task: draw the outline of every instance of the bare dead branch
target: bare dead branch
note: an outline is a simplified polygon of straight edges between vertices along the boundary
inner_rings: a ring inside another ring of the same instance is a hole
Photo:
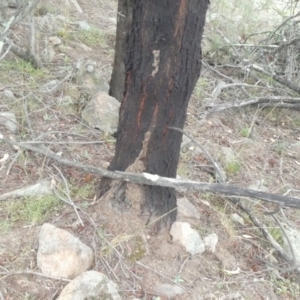
[[[297,93],[300,94],[300,86],[297,85],[288,80],[281,77],[275,74],[271,74],[271,73],[267,71],[263,68],[255,64],[251,64],[250,68],[263,74],[275,80],[279,83],[287,87]]]
[[[40,59],[36,57],[31,55],[25,51],[20,47],[14,44],[13,41],[5,37],[4,40],[5,44],[4,48],[9,47],[10,47],[11,51],[17,56],[31,63],[36,68],[41,68],[43,65]]]
[[[224,74],[223,74],[210,66],[207,62],[203,61],[202,64],[207,68],[214,74],[232,83],[241,83],[229,77]],[[250,98],[251,96],[246,90],[243,85],[238,87],[241,88],[241,89],[243,93],[246,97]]]
[[[93,173],[108,178],[140,184],[160,186],[168,187],[176,189],[189,189],[204,192],[223,194],[229,196],[234,196],[259,199],[265,201],[278,204],[289,207],[300,209],[300,199],[298,198],[290,197],[253,190],[242,188],[227,184],[222,184],[216,183],[212,184],[185,180],[180,180],[173,178],[168,178],[146,173],[138,174],[116,171],[111,171],[80,163],[61,158],[59,155],[53,154],[52,150],[38,148],[27,144],[15,142],[7,139],[1,138],[3,142],[42,154],[55,160],[61,164],[80,169],[88,173]]]
[[[229,104],[217,105],[211,106],[207,105],[206,108],[210,109],[210,113],[218,112],[229,109],[245,107],[245,106],[256,105],[263,105],[260,107],[264,108],[271,107],[284,108],[293,109],[295,110],[300,109],[300,98],[295,97],[271,96],[269,97],[256,97],[249,100],[234,104]]]

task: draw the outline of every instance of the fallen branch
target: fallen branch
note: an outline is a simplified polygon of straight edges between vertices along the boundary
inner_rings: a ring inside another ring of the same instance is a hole
[[[272,107],[283,108],[296,109],[300,109],[300,98],[292,97],[273,96],[275,97],[256,97],[251,99],[247,101],[243,101],[239,103],[226,105],[226,104],[222,105],[206,106],[210,111],[210,113],[223,111],[228,109],[239,108],[252,105],[262,104],[262,108]]]
[[[169,187],[176,189],[188,189],[200,191],[202,192],[217,193],[223,194],[229,196],[235,196],[259,199],[265,201],[278,204],[284,206],[300,209],[300,199],[298,198],[290,197],[253,190],[237,187],[232,185],[215,183],[212,184],[186,180],[181,180],[173,178],[168,178],[146,173],[141,174],[137,174],[118,171],[111,171],[80,163],[61,158],[59,155],[53,154],[52,150],[38,148],[27,144],[16,142],[0,137],[6,143],[39,153],[55,160],[61,164],[80,169],[88,173],[93,173],[108,178],[140,184]]]
[[[297,85],[290,81],[279,76],[275,74],[273,74],[267,71],[261,67],[255,64],[251,64],[250,68],[271,78],[275,80],[279,83],[287,87],[297,93],[300,94],[300,86]]]

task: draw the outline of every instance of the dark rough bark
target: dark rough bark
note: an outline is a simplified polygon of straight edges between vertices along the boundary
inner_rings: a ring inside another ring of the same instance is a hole
[[[201,41],[209,0],[142,0],[133,0],[133,17],[126,58],[126,69],[125,90],[121,106],[117,136],[116,153],[108,169],[124,171],[139,157],[144,143],[146,147],[146,153],[141,159],[144,165],[144,172],[175,178],[179,158],[182,133],[169,129],[169,126],[183,128],[188,102],[200,74],[201,64]],[[143,186],[146,201],[144,208],[149,211],[151,215],[167,215],[163,218],[164,224],[170,225],[176,219],[176,199],[174,189],[154,186]],[[109,189],[109,180],[103,180],[98,187],[98,198]],[[151,134],[149,140],[145,144],[144,140],[147,132]]]
[[[125,84],[125,63],[128,40],[131,30],[132,15],[133,5],[133,0],[118,0],[117,28],[116,36],[116,40],[114,61],[113,70],[110,85],[109,95],[115,98],[121,102],[123,95]]]

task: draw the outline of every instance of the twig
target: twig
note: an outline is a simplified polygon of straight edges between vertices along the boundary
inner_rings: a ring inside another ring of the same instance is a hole
[[[223,74],[210,66],[207,62],[203,61],[202,64],[211,71],[211,72],[220,77],[227,80],[228,81],[233,83],[237,83],[238,82],[233,79]],[[244,95],[248,98],[252,97],[251,96],[246,90],[243,86],[239,87],[241,88]]]
[[[67,181],[61,171],[58,167],[54,165],[54,167],[59,173],[63,180],[65,187],[66,190],[65,195],[67,196],[68,200],[65,199],[58,194],[54,186],[53,189],[53,190],[57,197],[63,201],[71,205],[73,208],[81,225],[84,227],[84,224],[77,210],[78,208],[79,207],[75,205],[70,196],[70,193]]]
[[[278,252],[280,256],[286,260],[287,262],[291,263],[294,261],[293,260],[288,254],[277,242],[269,232],[266,227],[263,223],[259,221],[259,219],[254,216],[251,212],[249,208],[247,208],[241,201],[237,203],[237,206],[247,213],[252,222],[262,233],[265,237],[271,244],[274,249]]]
[[[236,108],[240,108],[246,106],[261,104],[263,104],[262,108],[265,108],[269,106],[276,107],[274,106],[279,107],[296,109],[300,107],[300,98],[296,97],[291,97],[276,96],[272,97],[259,97],[251,98],[247,101],[243,101],[239,103],[228,105],[219,105],[211,106],[207,105],[206,107],[211,109],[209,113],[219,112],[224,110]],[[284,103],[279,103],[282,102]]]
[[[254,224],[256,225],[266,238],[279,253],[286,260],[291,263],[291,261],[296,262],[294,251],[290,241],[287,236],[287,235],[282,226],[279,222],[277,218],[273,215],[272,216],[277,223],[281,229],[284,235],[287,240],[292,254],[292,258],[290,258],[288,254],[285,251],[274,239],[268,231],[263,224],[261,224],[259,220],[255,217],[254,216],[250,210],[246,207],[244,205],[241,201],[233,198],[229,198],[228,200],[235,205],[237,205],[245,212],[246,212]],[[170,128],[174,130],[176,130],[182,133],[192,140],[196,145],[200,147],[200,148],[211,162],[219,176],[218,180],[222,183],[226,182],[219,167],[215,162],[211,156],[195,139],[185,132],[179,128],[169,127]],[[281,205],[277,206],[281,207]]]
[[[149,270],[163,278],[176,285],[183,289],[188,293],[191,294],[185,287],[179,284],[175,281],[162,274],[159,272],[158,272],[147,266],[138,261],[136,261],[136,264],[148,270]]]
[[[22,271],[6,272],[0,272],[0,275],[5,276],[3,277],[18,275],[31,275],[38,276],[46,278],[53,280],[56,280],[64,282],[71,282],[71,280],[66,278],[62,278],[51,276],[46,275],[41,273],[31,271],[27,271],[26,270]]]
[[[286,232],[276,216],[274,215],[272,215],[273,218],[277,224],[280,228],[280,229],[282,232],[289,246],[291,253],[294,263],[298,262],[297,261],[295,255],[294,249],[289,238],[286,233]]]
[[[267,39],[268,40],[270,40],[280,28],[284,26],[288,21],[294,18],[295,18],[300,15],[300,10],[297,14],[289,17],[284,21],[271,33]]]
[[[31,63],[32,63],[35,68],[41,68],[43,65],[40,59],[35,57],[35,56],[30,55],[26,52],[20,47],[14,44],[13,41],[5,37],[3,41],[9,45],[12,52],[17,56]]]
[[[141,184],[168,187],[178,189],[190,189],[205,192],[217,193],[224,194],[228,196],[234,196],[252,198],[263,200],[268,202],[280,204],[284,206],[300,209],[300,199],[298,198],[284,196],[265,192],[242,188],[227,184],[212,183],[212,184],[194,181],[182,180],[171,178],[163,177],[156,175],[146,173],[140,174],[117,171],[111,171],[80,163],[64,159],[47,149],[45,150],[29,145],[19,143],[6,139],[0,137],[3,141],[9,144],[18,146],[41,154],[49,157],[55,160],[61,164],[76,168],[81,169],[88,173],[94,173],[107,178]]]
[[[50,141],[31,141],[23,142],[21,143],[28,144],[64,144],[62,145],[69,144],[75,144],[80,145],[95,144],[112,143],[116,141],[114,140],[108,140],[106,141],[66,141],[62,142]]]
[[[279,83],[300,94],[300,86],[298,86],[292,82],[279,76],[275,74],[272,74],[267,71],[263,68],[255,64],[253,64],[249,67],[252,68],[254,70],[259,72],[275,80]],[[246,59],[245,61],[247,62]]]
[[[225,180],[223,175],[221,171],[219,166],[218,165],[214,160],[211,155],[207,152],[205,148],[191,136],[187,133],[179,128],[173,127],[169,127],[169,128],[182,133],[195,143],[203,152],[212,164],[218,176],[217,180],[222,183],[225,183]]]

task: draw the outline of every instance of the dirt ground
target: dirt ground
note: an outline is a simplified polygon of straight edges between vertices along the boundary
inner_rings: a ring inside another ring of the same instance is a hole
[[[53,178],[63,186],[55,165],[59,168],[69,183],[73,201],[87,213],[80,215],[85,226],[81,226],[72,207],[59,201],[34,217],[30,212],[30,199],[10,199],[0,202],[0,299],[55,299],[67,282],[41,276],[36,265],[37,237],[41,224],[47,222],[71,232],[95,250],[96,258],[93,269],[106,274],[118,285],[122,299],[159,299],[153,288],[159,284],[164,283],[180,285],[187,293],[174,299],[300,299],[299,274],[292,272],[281,274],[275,272],[261,259],[272,255],[279,265],[283,263],[246,214],[228,202],[224,196],[190,191],[178,192],[178,197],[185,197],[195,205],[201,217],[194,226],[202,236],[215,232],[219,238],[216,253],[206,252],[202,255],[189,256],[182,247],[172,242],[166,234],[151,236],[144,230],[140,220],[127,211],[120,213],[109,209],[100,202],[94,202],[94,186],[101,178],[78,169],[61,165],[32,151],[25,151],[1,142],[0,147],[0,160],[6,152],[9,156],[9,161],[0,166],[0,194],[36,183],[45,178]],[[36,140],[50,142],[45,145],[56,153],[61,152],[64,158],[95,166],[106,168],[114,153],[114,140],[99,131],[88,126],[82,121],[76,109],[77,103],[63,103],[62,98],[69,93],[68,87],[72,80],[66,82],[63,91],[50,94],[42,91],[41,86],[51,80],[64,77],[79,59],[92,59],[103,72],[105,79],[109,82],[113,59],[115,1],[79,1],[83,14],[78,13],[72,5],[62,8],[59,1],[42,2],[45,8],[54,14],[67,16],[74,23],[82,21],[101,29],[106,43],[84,48],[84,43],[73,37],[74,27],[66,28],[66,33],[60,35],[66,49],[56,52],[52,61],[45,65],[45,71],[34,71],[25,64],[20,68],[19,59],[10,54],[0,64],[0,111],[13,111],[17,117],[19,129],[14,138],[20,141]],[[242,187],[260,184],[270,192],[300,197],[299,185],[300,159],[300,121],[299,112],[285,109],[264,109],[248,106],[203,116],[218,80],[203,66],[201,78],[190,101],[185,131],[194,137],[213,157],[225,172],[227,182]],[[203,153],[194,143],[190,143],[182,149],[178,173],[181,178],[206,182],[215,182],[209,171],[212,167]],[[273,228],[274,238],[281,239],[277,226],[272,217],[264,214],[267,209],[272,210],[275,206],[256,200],[245,199],[245,202],[265,225]],[[285,215],[296,228],[300,229],[299,210],[284,208]],[[246,221],[244,225],[234,223],[229,216],[234,213],[239,214]],[[4,90],[12,90],[16,100],[9,100],[3,96]],[[18,25],[14,33],[19,36],[26,29]],[[13,136],[0,125],[0,131],[5,137]],[[46,32],[41,32],[40,43],[50,37]],[[233,91],[232,98],[237,97]]]

